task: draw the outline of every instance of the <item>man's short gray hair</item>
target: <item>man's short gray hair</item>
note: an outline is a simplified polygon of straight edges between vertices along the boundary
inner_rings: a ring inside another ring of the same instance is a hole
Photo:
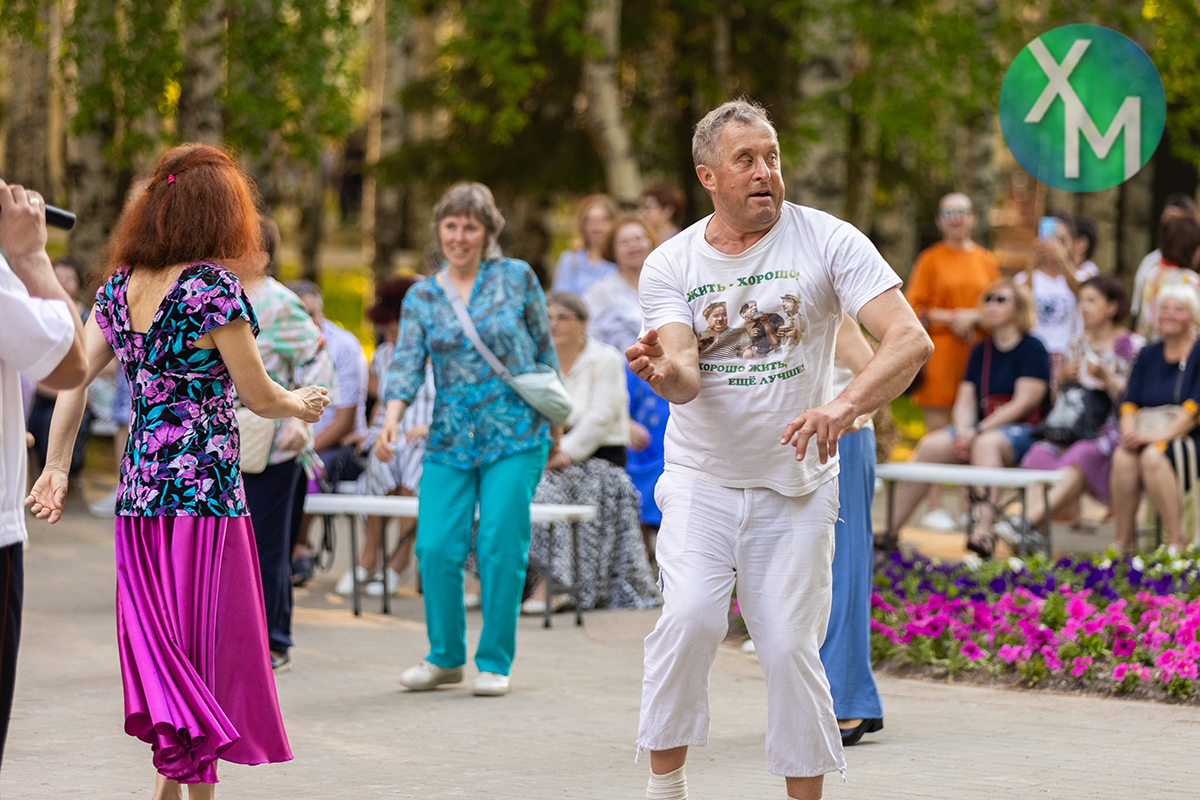
[[[440,241],[439,230],[442,219],[453,216],[466,216],[473,217],[485,228],[486,236],[483,258],[500,257],[498,238],[505,225],[505,220],[495,203],[492,192],[486,185],[476,182],[460,182],[451,186],[442,196],[433,209],[433,238],[435,250],[440,254]]]
[[[710,112],[696,125],[692,145],[694,165],[715,166],[720,157],[719,142],[722,131],[728,123],[733,122],[745,125],[765,124],[774,132],[774,127],[764,107],[753,101],[743,97],[723,104]]]

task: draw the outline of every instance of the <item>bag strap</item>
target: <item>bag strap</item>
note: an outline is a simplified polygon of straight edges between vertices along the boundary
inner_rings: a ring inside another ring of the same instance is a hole
[[[510,372],[503,364],[481,340],[460,294],[443,279],[445,271],[437,273],[436,280],[446,295],[455,314],[468,339],[494,372],[507,384],[512,386],[513,378]]]
[[[986,399],[989,395],[989,384],[992,348],[992,341],[990,337],[983,341],[984,353],[983,351],[981,382],[980,392],[981,396],[978,401],[980,407],[986,410]]]

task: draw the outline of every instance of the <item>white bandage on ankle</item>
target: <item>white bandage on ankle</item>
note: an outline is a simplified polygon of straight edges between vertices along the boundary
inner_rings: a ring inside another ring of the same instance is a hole
[[[686,777],[682,766],[675,771],[661,775],[651,773],[646,796],[648,800],[688,800]]]

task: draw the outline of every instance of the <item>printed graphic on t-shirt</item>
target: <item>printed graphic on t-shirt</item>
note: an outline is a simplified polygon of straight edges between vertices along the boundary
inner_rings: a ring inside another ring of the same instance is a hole
[[[789,364],[785,359],[801,341],[806,328],[799,297],[791,291],[776,298],[765,292],[761,297],[743,300],[735,307],[736,315],[731,325],[730,301],[720,300],[711,302],[701,311],[707,326],[696,333],[702,371],[728,374],[728,385],[745,386],[766,384],[798,375],[804,371],[804,364]],[[691,297],[725,291],[727,286],[708,284],[689,291]],[[753,286],[762,280],[757,275],[738,279],[737,286]],[[768,273],[764,278],[795,278],[795,273]],[[726,363],[732,361],[764,362],[734,364]]]

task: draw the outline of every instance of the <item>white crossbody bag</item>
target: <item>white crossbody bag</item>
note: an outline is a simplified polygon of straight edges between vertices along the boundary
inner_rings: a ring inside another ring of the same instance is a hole
[[[547,419],[553,425],[564,425],[574,406],[556,370],[546,367],[540,371],[514,376],[481,340],[460,294],[444,280],[444,273],[439,273],[436,279],[446,295],[468,339],[496,374],[536,411]]]

